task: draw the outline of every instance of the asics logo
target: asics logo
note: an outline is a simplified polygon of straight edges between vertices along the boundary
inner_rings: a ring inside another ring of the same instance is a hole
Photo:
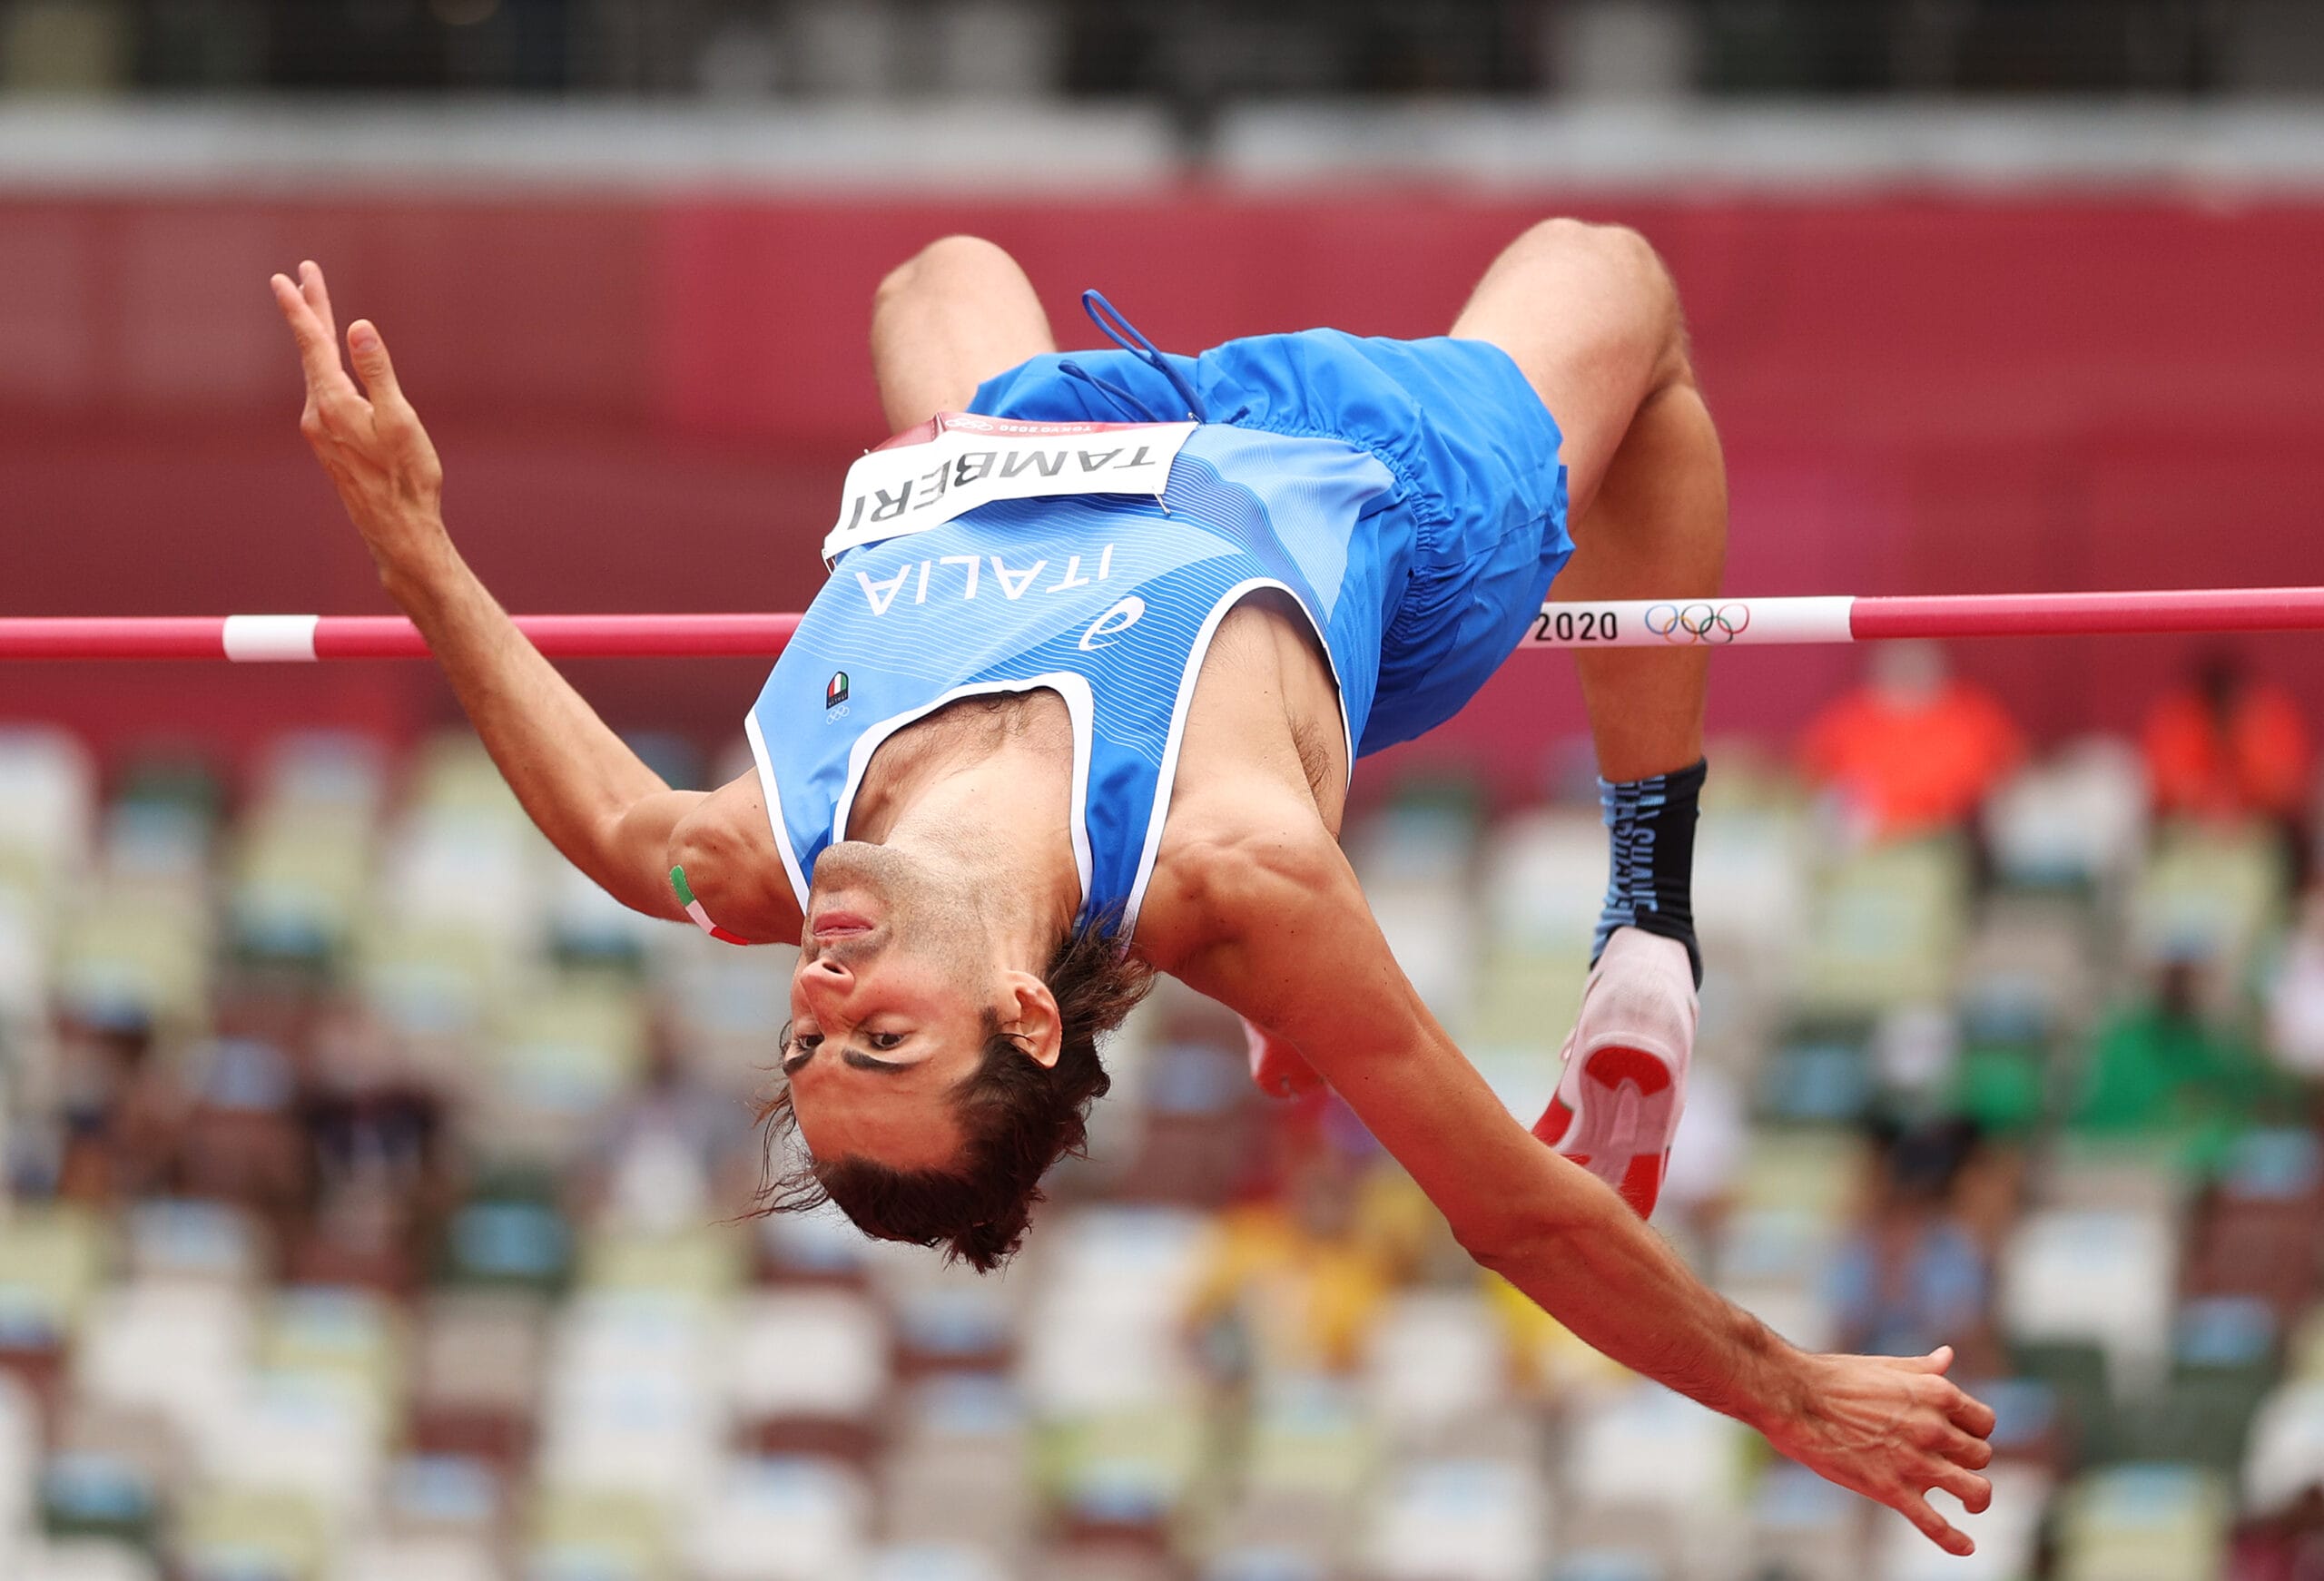
[[[1080,638],[1078,645],[1081,651],[1088,652],[1112,645],[1110,640],[1141,620],[1147,609],[1143,600],[1136,596],[1128,596],[1118,601],[1095,621]]]
[[[1659,604],[1649,608],[1643,618],[1647,630],[1671,644],[1723,644],[1734,642],[1749,625],[1750,613],[1748,604],[1734,603],[1715,605],[1709,603]]]

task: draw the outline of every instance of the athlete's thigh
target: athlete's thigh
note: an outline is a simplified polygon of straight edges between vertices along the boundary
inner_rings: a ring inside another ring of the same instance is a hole
[[[1023,270],[999,246],[975,238],[956,235],[933,243],[886,277],[875,300],[872,339],[874,367],[886,417],[895,432],[912,427],[942,410],[965,410],[981,383],[1056,347],[1045,312]]]
[[[1561,428],[1571,515],[1583,515],[1644,396],[1684,370],[1677,297],[1666,270],[1643,239],[1622,228],[1553,220],[1532,228],[1496,259],[1452,329],[1453,337],[1490,340],[1512,357]]]

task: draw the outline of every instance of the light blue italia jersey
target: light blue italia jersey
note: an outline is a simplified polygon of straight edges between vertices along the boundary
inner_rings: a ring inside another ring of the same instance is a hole
[[[1108,926],[1126,942],[1152,875],[1195,682],[1217,624],[1237,601],[1264,587],[1284,590],[1310,618],[1332,665],[1352,759],[1421,734],[1458,712],[1522,637],[1571,550],[1560,430],[1515,363],[1499,347],[1476,339],[1389,340],[1322,329],[1229,341],[1193,358],[1160,352],[1089,292],[1084,305],[1119,349],[1040,355],[986,382],[970,405],[982,417],[1033,424],[1193,422],[1159,494],[1076,494],[982,503],[936,527],[836,551],[832,570],[746,721],[779,849],[803,908],[817,855],[846,834],[852,803],[874,751],[893,732],[961,697],[1050,688],[1067,702],[1075,734],[1072,843],[1083,886],[1079,923]],[[870,502],[863,515],[906,510],[901,490]],[[1078,462],[1092,474],[1107,466],[1101,451]]]
[[[1399,569],[1361,525],[1391,494],[1391,475],[1373,455],[1346,442],[1206,426],[1187,437],[1160,496],[1091,495],[992,502],[931,529],[845,552],[803,617],[752,711],[746,726],[789,876],[802,905],[817,855],[846,832],[850,809],[872,755],[891,734],[960,698],[1049,688],[1067,702],[1075,739],[1072,843],[1085,895],[1079,922],[1113,922],[1126,939],[1152,873],[1195,681],[1218,622],[1236,603],[1262,587],[1287,592],[1312,620],[1334,668],[1352,758],[1372,705],[1391,584]]]

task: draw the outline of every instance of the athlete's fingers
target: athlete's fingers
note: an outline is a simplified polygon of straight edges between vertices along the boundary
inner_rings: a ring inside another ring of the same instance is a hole
[[[407,410],[383,338],[368,319],[359,319],[351,324],[347,335],[351,362],[375,408]]]
[[[320,265],[312,260],[303,260],[300,267],[300,282],[302,296],[314,311],[327,338],[336,341],[337,334],[334,317],[327,285]]]
[[[1966,1556],[1974,1551],[1974,1544],[1967,1535],[1953,1526],[1934,1509],[1922,1496],[1908,1489],[1902,1489],[1891,1504],[1929,1539],[1956,1556]]]
[[[283,317],[298,348],[310,390],[316,387],[320,364],[325,358],[336,362],[336,349],[324,331],[297,284],[285,275],[278,273],[271,277],[270,285]]]
[[[359,399],[340,360],[337,346],[300,289],[285,276],[278,274],[271,281],[281,309],[300,351],[307,383],[310,408],[320,409],[336,398]]]
[[[1948,1422],[1932,1435],[1929,1447],[1949,1462],[1972,1470],[1983,1470],[1994,1458],[1993,1446],[1984,1439],[1953,1427]]]
[[[1983,1514],[1991,1506],[1992,1486],[1988,1478],[1974,1472],[1947,1464],[1940,1464],[1930,1479],[1930,1486],[1943,1490],[1959,1500],[1970,1515]]]
[[[1980,1439],[1989,1438],[1997,1424],[1997,1416],[1993,1408],[1948,1383],[1949,1394],[1943,1408],[1951,1421],[1965,1432]]]

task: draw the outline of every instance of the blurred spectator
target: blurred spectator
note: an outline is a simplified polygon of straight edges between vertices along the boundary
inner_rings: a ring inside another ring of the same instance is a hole
[[[189,1064],[190,1105],[179,1147],[177,1185],[183,1193],[244,1207],[263,1219],[276,1234],[276,1245],[286,1244],[307,1209],[311,1181],[307,1137],[300,1120],[298,1083],[290,1055],[275,1042],[257,1036],[229,1036],[212,1038],[193,1050]]]
[[[2210,1021],[2202,1012],[2205,964],[2200,957],[2180,953],[2161,963],[2150,997],[2114,1012],[2098,1029],[2072,1124],[2088,1134],[2151,1140],[2184,1148],[2184,1161],[2199,1165],[2217,1156],[2233,1134],[2282,1089],[2258,1051],[2243,1037]]]
[[[2159,698],[2144,719],[2142,742],[2158,814],[2225,818],[2253,816],[2290,822],[2303,816],[2309,797],[2311,745],[2309,730],[2290,693],[2280,684],[2250,675],[2240,653],[2227,648],[2202,653],[2180,683]]]
[[[1230,1210],[1218,1222],[1188,1320],[1214,1369],[1231,1373],[1251,1364],[1271,1373],[1349,1370],[1356,1363],[1372,1321],[1395,1283],[1403,1226],[1393,1223],[1393,1188],[1338,1148],[1313,1148],[1290,1170],[1287,1189],[1278,1197]]]
[[[1997,700],[1982,688],[1951,675],[1944,652],[1934,643],[1899,641],[1876,648],[1866,682],[1832,701],[1811,720],[1801,744],[1804,772],[1837,799],[1849,827],[1867,839],[1907,838],[1959,825],[1969,819],[2024,754],[2020,733]]]
[[[1828,1284],[1843,1350],[1910,1355],[1949,1342],[1966,1354],[1984,1341],[1991,1271],[1988,1253],[1970,1223],[1955,1210],[1955,1191],[1978,1144],[1974,1126],[1955,1121],[1890,1131],[1881,1136],[1879,1189],[1866,1222],[1844,1242],[1828,1272]]]
[[[420,1251],[450,1200],[444,1096],[420,1078],[387,1029],[350,1005],[327,1015],[314,1039],[314,1071],[304,1111],[315,1183],[312,1229],[296,1259],[300,1277],[314,1282],[355,1283],[403,1291],[414,1284]]]
[[[737,1096],[706,1084],[686,1062],[667,1026],[656,1026],[650,1039],[644,1078],[610,1110],[587,1150],[580,1185],[581,1216],[614,1228],[667,1233],[729,1214],[734,1205],[748,1201],[760,1154],[749,1110]]]
[[[123,1016],[100,1024],[83,1022],[67,1025],[63,1034],[64,1086],[60,1106],[62,1153],[58,1174],[59,1195],[93,1205],[118,1205],[163,1189],[174,1161],[185,1103],[172,1073],[156,1055],[153,1028],[143,1016]]]

